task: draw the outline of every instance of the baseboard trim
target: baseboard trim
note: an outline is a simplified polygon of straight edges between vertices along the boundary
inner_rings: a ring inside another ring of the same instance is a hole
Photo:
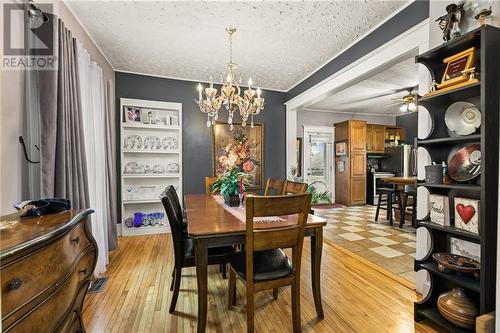
[[[416,291],[416,285],[412,282],[384,268],[370,261],[351,251],[350,251],[343,247],[334,243],[330,240],[325,238],[324,237],[323,242],[328,245],[335,249],[340,251],[349,256],[359,261],[382,274],[394,280],[400,284],[404,286],[413,291]]]

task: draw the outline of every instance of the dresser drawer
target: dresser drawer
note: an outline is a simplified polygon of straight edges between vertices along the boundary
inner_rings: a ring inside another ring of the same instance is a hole
[[[82,308],[83,300],[86,294],[90,282],[86,282],[80,289],[74,303],[73,304],[70,311],[67,316],[64,320],[64,323],[60,327],[56,329],[56,332],[61,333],[82,333],[83,331],[81,324],[81,320]]]
[[[13,262],[2,268],[0,277],[1,279],[2,303],[2,320],[5,320],[21,307],[26,304],[35,297],[54,286],[60,280],[72,270],[72,266],[86,248],[91,244],[85,233],[84,224],[84,220],[65,235],[49,245]],[[17,318],[9,319],[9,323]]]
[[[75,269],[67,280],[51,295],[27,314],[8,327],[4,326],[4,332],[53,332],[62,329],[61,324],[70,320],[71,322],[81,314],[81,307],[93,266],[96,255],[95,249],[89,249],[79,262]],[[17,316],[16,312],[12,317]]]

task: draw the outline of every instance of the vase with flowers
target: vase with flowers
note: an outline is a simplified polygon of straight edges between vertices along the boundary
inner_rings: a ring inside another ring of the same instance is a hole
[[[246,188],[250,183],[250,177],[247,173],[239,171],[239,168],[232,168],[219,176],[212,186],[212,192],[219,192],[224,198],[226,204],[232,207],[239,206],[240,204],[240,196],[242,196]]]

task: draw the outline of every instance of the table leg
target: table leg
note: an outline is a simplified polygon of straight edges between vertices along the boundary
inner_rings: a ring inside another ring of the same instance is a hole
[[[195,240],[195,258],[197,278],[198,300],[198,313],[197,332],[200,333],[205,332],[206,328],[207,314],[207,286],[208,282],[207,280],[208,252],[207,240],[202,238]]]
[[[313,296],[316,310],[318,318],[323,319],[324,315],[322,306],[321,293],[321,284],[320,280],[321,266],[322,253],[323,239],[323,231],[322,227],[317,227],[314,234],[311,238],[311,276]]]

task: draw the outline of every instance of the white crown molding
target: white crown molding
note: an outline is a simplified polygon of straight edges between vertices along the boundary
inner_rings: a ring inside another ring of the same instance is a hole
[[[399,115],[387,114],[379,114],[375,113],[359,112],[346,111],[326,110],[324,109],[306,108],[301,109],[304,111],[313,112],[320,112],[327,113],[340,114],[361,115],[367,116],[386,117],[395,117]]]
[[[285,103],[287,110],[291,110],[303,108],[307,103],[326,95],[333,90],[346,85],[356,79],[365,75],[386,63],[395,60],[418,50],[420,46],[428,42],[429,36],[428,30],[429,22],[428,18],[400,35],[350,64],[341,70],[306,90]]]
[[[419,0],[408,0],[404,5],[380,22],[365,33],[356,39],[339,52],[330,58],[310,73],[293,85],[285,91],[289,91],[294,88],[307,79],[317,72],[326,65],[330,62],[344,53],[356,44],[365,38],[370,34],[379,28],[384,24],[397,15],[406,8],[414,2]]]
[[[155,77],[159,78],[175,80],[191,82],[198,83],[204,83],[208,84],[209,82],[207,81],[190,79],[175,77],[160,75],[147,73],[131,71],[123,70],[119,69],[115,69],[115,72],[145,76]],[[272,88],[260,87],[261,90],[266,91],[272,91],[285,93],[287,91]],[[216,84],[221,84],[220,82],[216,81],[213,82]],[[245,85],[241,85],[240,87],[246,87]]]
[[[62,3],[71,14],[90,40],[91,40],[95,47],[96,47],[107,62],[113,71],[117,71],[113,65],[102,49],[87,29],[73,10],[67,0],[62,0]]]

